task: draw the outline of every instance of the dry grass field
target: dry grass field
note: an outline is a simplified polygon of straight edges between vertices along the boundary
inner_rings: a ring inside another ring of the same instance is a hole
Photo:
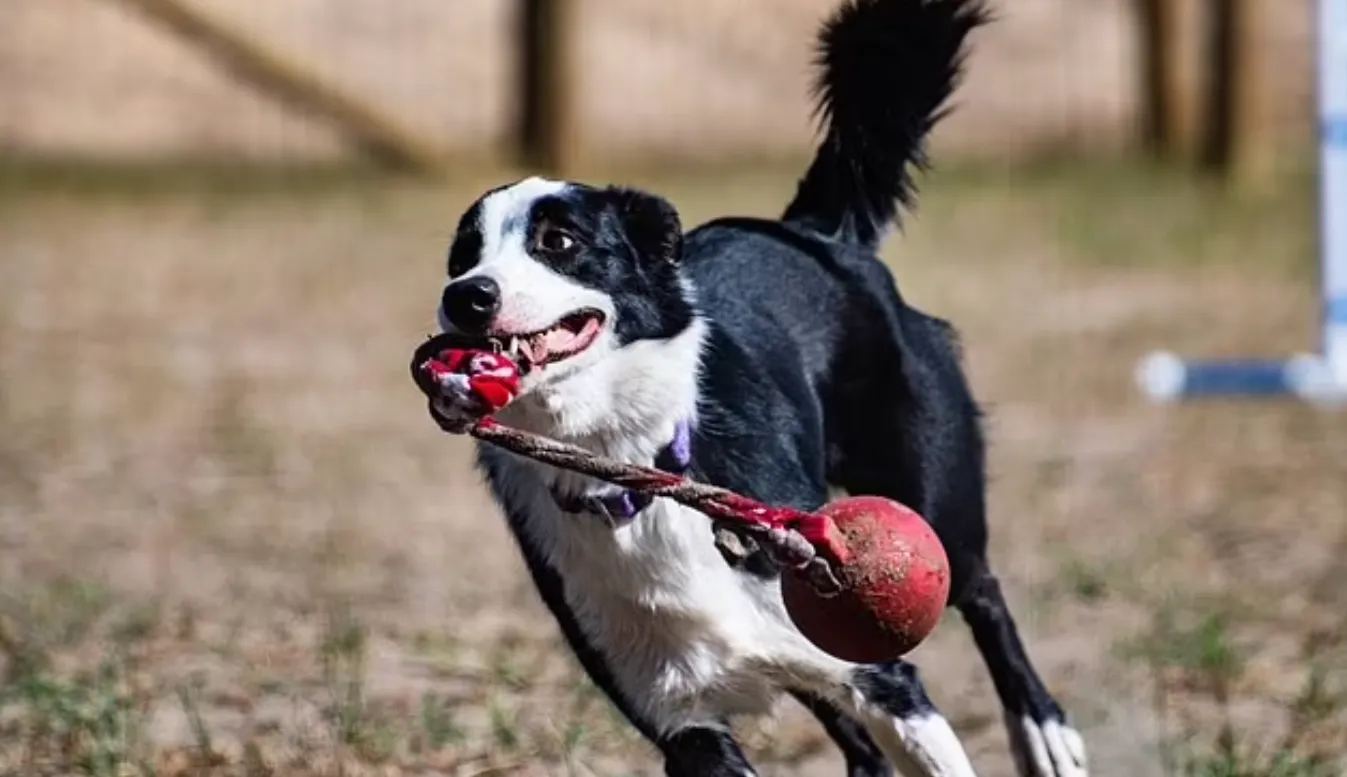
[[[529,585],[500,520],[469,467],[466,442],[439,434],[406,376],[405,359],[432,323],[447,235],[464,204],[501,174],[471,174],[448,186],[314,175],[303,185],[207,188],[166,175],[125,186],[68,176],[61,187],[22,171],[0,186],[0,775],[622,775],[659,773],[659,765],[578,675]],[[1314,335],[1312,198],[1309,177],[1289,175],[1266,192],[1229,199],[1195,182],[1125,164],[1011,170],[952,167],[929,176],[920,213],[886,251],[909,299],[962,328],[972,379],[990,414],[994,555],[1033,656],[1085,735],[1098,776],[1303,777],[1341,773],[1347,723],[1347,418],[1282,402],[1226,402],[1156,409],[1139,398],[1130,381],[1135,359],[1156,345],[1208,355],[1274,355],[1310,348]],[[956,613],[914,655],[985,777],[1012,775],[992,686]],[[628,176],[670,194],[691,224],[724,212],[770,214],[786,201],[793,170]],[[841,775],[841,762],[818,728],[789,706],[779,720],[743,730],[764,775]]]

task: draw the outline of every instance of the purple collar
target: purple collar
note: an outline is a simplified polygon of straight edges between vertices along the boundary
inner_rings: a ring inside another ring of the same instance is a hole
[[[651,496],[626,489],[601,495],[572,496],[553,493],[554,498],[563,511],[576,514],[591,513],[605,519],[610,526],[616,527],[629,521],[654,500]],[[673,440],[660,451],[655,460],[655,466],[669,473],[683,475],[691,464],[691,427],[689,422],[681,421],[676,424]]]

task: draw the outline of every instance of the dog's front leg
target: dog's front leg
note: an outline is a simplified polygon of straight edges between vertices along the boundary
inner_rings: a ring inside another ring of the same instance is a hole
[[[904,661],[870,665],[849,664],[821,654],[812,654],[805,666],[799,666],[791,673],[796,681],[806,678],[808,687],[803,689],[830,700],[862,725],[888,760],[906,777],[976,777],[976,773],[961,743],[949,723],[929,698],[914,666]]]
[[[756,773],[730,731],[727,727],[716,725],[698,725],[681,729],[662,738],[659,747],[665,759],[665,771],[668,777],[756,777]]]
[[[886,664],[859,667],[853,670],[848,685],[855,702],[856,713],[878,744],[904,774],[913,777],[975,777],[975,772],[961,743],[949,723],[929,698],[914,665],[902,661]]]

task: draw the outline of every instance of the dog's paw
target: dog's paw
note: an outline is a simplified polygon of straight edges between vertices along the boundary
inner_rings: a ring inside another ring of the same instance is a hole
[[[1038,721],[1028,715],[1018,719],[1007,715],[1006,724],[1019,773],[1024,777],[1088,777],[1088,767],[1083,737],[1062,719],[1050,719]]]

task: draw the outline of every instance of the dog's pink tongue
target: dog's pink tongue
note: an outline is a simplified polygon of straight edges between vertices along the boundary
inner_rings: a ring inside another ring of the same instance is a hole
[[[566,353],[575,341],[575,335],[565,328],[559,326],[546,331],[547,333],[540,337],[535,346],[535,350],[544,351],[539,355],[539,360],[558,354]]]
[[[562,326],[558,326],[534,337],[529,344],[529,358],[535,363],[540,363],[552,356],[564,356],[573,353],[584,343],[597,334],[600,324],[596,319],[588,319],[577,334]]]

